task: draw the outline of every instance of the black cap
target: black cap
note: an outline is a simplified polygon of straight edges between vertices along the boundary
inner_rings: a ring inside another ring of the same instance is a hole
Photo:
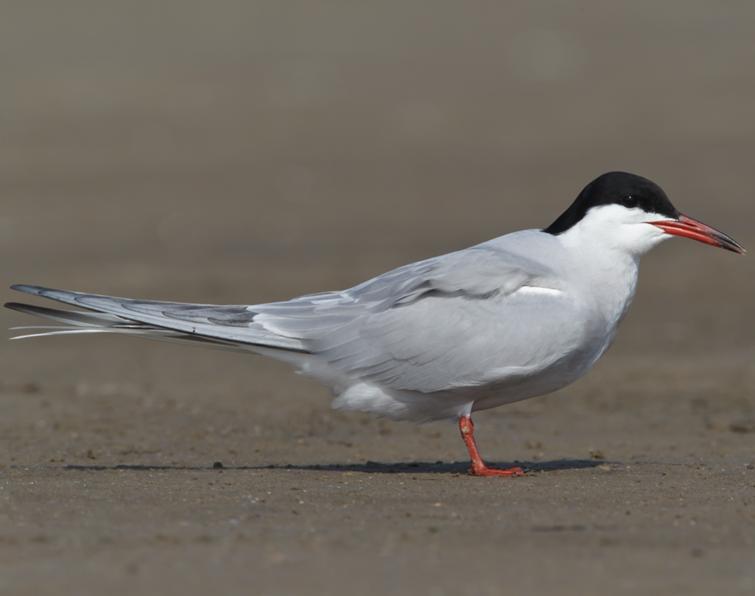
[[[659,186],[650,180],[634,174],[623,172],[609,172],[598,177],[588,184],[580,193],[576,199],[564,213],[543,231],[555,235],[559,234],[567,230],[580,221],[592,207],[604,205],[616,204],[631,208],[637,208],[650,213],[656,213],[674,219],[678,217],[679,213]]]

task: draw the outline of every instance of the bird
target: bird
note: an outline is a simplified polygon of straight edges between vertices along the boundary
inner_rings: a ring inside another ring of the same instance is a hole
[[[289,300],[262,304],[212,305],[122,298],[18,284],[11,289],[76,307],[76,311],[12,302],[4,306],[53,321],[59,325],[15,327],[32,331],[14,338],[106,332],[212,346],[261,355],[286,362],[301,373],[317,379],[334,392],[333,408],[367,412],[394,419],[420,422],[443,419],[456,420],[471,461],[470,474],[483,477],[523,476],[522,467],[495,468],[486,464],[477,447],[471,413],[557,391],[585,375],[610,346],[635,294],[640,258],[670,237],[684,237],[744,255],[745,249],[731,237],[678,211],[659,185],[639,175],[618,171],[602,174],[584,187],[569,207],[546,228],[517,231],[459,250],[399,267],[345,290],[304,295]]]

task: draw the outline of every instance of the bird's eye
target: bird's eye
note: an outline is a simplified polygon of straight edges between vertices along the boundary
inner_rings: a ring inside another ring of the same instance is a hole
[[[625,198],[625,205],[629,207],[633,207],[637,206],[638,202],[636,197],[633,195],[627,195]]]

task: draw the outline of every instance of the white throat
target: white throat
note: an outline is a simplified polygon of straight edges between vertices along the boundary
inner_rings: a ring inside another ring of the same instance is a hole
[[[641,256],[669,237],[663,231],[648,222],[667,218],[657,214],[650,214],[640,209],[631,209],[618,205],[606,205],[592,208],[580,221],[557,237],[568,252],[573,279],[577,280],[586,297],[593,303],[595,309],[601,312],[609,327],[614,330],[626,313],[635,294]]]

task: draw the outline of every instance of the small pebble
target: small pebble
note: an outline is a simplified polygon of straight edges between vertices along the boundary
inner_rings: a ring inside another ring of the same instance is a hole
[[[755,433],[755,420],[739,420],[741,421],[736,421],[729,424],[729,429],[731,432],[743,434],[750,433]]]

